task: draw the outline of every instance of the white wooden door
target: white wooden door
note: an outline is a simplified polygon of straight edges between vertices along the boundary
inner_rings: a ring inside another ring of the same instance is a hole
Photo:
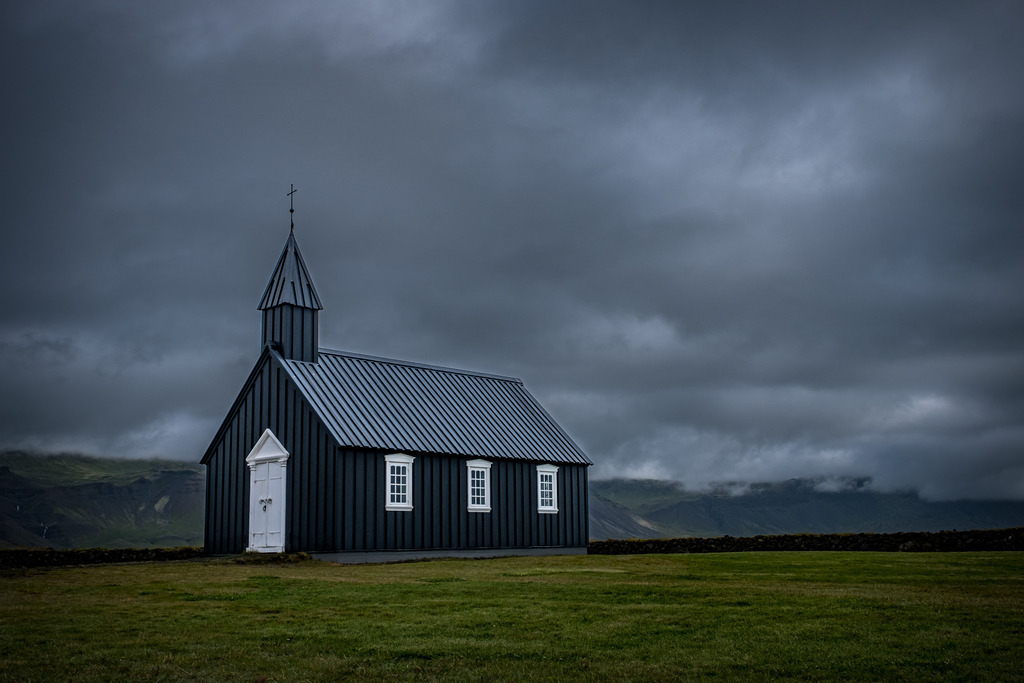
[[[247,550],[251,552],[284,552],[286,543],[285,523],[286,479],[288,453],[269,429],[266,429],[246,459],[250,472],[249,523],[249,544]]]

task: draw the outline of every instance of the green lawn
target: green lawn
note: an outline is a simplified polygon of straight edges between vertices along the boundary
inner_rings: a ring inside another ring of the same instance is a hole
[[[320,680],[337,678],[578,679],[662,680],[684,678],[913,679],[1021,680],[1024,663],[1024,553],[883,554],[882,553],[752,553],[691,555],[578,556],[439,561],[386,565],[340,566],[311,561],[294,564],[236,564],[226,560],[103,566],[0,573],[0,680],[179,679],[238,680]]]

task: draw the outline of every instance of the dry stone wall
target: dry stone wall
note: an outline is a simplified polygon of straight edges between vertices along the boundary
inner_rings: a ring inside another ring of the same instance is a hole
[[[849,534],[800,534],[771,536],[696,538],[610,540],[590,542],[588,552],[592,554],[693,553],[763,551],[864,551],[887,552],[939,552],[996,550],[1015,551],[1024,550],[1024,527],[993,530],[922,532],[907,532],[884,534],[857,533]]]

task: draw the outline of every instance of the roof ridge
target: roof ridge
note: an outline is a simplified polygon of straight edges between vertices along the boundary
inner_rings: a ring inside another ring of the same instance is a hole
[[[360,353],[320,347],[317,351],[322,354],[347,357],[394,365],[419,368],[443,372],[480,377],[515,383],[520,385],[524,385],[523,379],[515,377],[464,369],[429,364],[412,361],[369,355]]]

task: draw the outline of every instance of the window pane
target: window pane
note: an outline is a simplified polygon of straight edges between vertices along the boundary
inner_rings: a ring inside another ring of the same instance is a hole
[[[392,464],[390,467],[390,502],[394,504],[403,504],[407,502],[408,466],[403,464]]]
[[[471,506],[486,507],[488,502],[487,499],[487,487],[486,480],[487,474],[485,470],[476,468],[469,469],[469,493]]]
[[[541,472],[539,475],[539,506],[543,508],[554,508],[554,498],[553,487],[554,477],[553,473]]]

